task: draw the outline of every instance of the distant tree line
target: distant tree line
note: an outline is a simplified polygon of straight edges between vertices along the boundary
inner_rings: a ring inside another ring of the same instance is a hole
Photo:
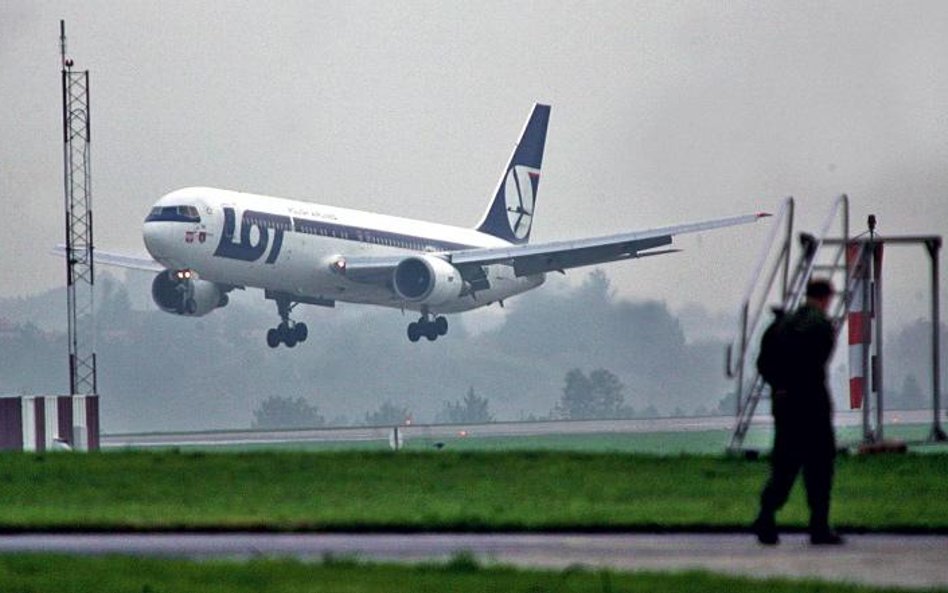
[[[252,428],[257,429],[310,428],[321,427],[325,425],[325,418],[319,414],[318,408],[300,397],[294,399],[289,397],[271,396],[262,402],[258,408],[253,412]]]
[[[532,420],[566,419],[570,420],[656,418],[662,416],[652,404],[639,411],[624,403],[626,387],[615,374],[606,369],[596,369],[587,374],[575,367],[566,373],[561,397],[546,417],[531,416]],[[317,407],[301,397],[296,398],[272,396],[262,402],[253,413],[254,419],[252,427],[258,429],[298,428],[321,427],[327,424]],[[434,423],[449,424],[481,424],[494,422],[489,399],[476,394],[471,386],[463,399],[443,402],[442,408],[434,418]],[[364,413],[360,426],[390,426],[410,424],[415,420],[409,407],[386,400],[374,410]],[[733,394],[722,399],[714,413],[731,413],[727,406],[733,406]],[[347,418],[337,418],[330,424],[337,426],[351,425]],[[712,414],[706,409],[693,411],[692,415],[700,416]],[[687,416],[686,412],[680,408],[672,412],[671,416]]]
[[[221,429],[243,426],[333,426],[434,421],[464,423],[516,419],[616,418],[735,413],[733,388],[721,371],[724,344],[716,338],[687,338],[679,320],[663,303],[616,298],[604,273],[591,273],[581,285],[530,293],[511,302],[499,324],[473,334],[462,320],[452,326],[451,338],[432,344],[409,344],[404,337],[405,319],[386,310],[343,306],[334,311],[301,307],[293,313],[311,327],[312,339],[294,349],[267,349],[264,336],[276,322],[276,311],[254,291],[234,291],[229,306],[196,319],[166,314],[150,303],[151,274],[128,274],[123,282],[104,274],[97,279],[97,357],[104,432]],[[65,290],[17,299],[0,299],[0,394],[57,394],[69,389],[64,309]],[[930,328],[926,320],[891,330],[886,339],[886,407],[890,409],[930,406]],[[847,372],[838,368],[833,371],[833,390],[841,407],[846,400]],[[948,365],[942,365],[942,385],[948,385]],[[287,400],[262,406],[269,397]],[[947,325],[941,341],[948,343]]]
[[[452,424],[476,424],[493,422],[494,418],[489,409],[489,399],[476,395],[473,387],[470,387],[464,399],[459,401],[449,402],[443,402],[443,407],[436,417],[436,422]]]

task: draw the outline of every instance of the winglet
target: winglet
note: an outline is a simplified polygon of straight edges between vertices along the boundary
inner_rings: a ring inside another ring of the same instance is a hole
[[[495,194],[483,218],[476,228],[481,232],[490,234],[515,244],[524,244],[529,241],[534,213],[550,111],[550,106],[537,103],[531,113],[498,184]]]

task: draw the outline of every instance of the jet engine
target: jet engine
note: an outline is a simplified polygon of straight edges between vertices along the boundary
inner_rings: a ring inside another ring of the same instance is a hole
[[[396,267],[393,277],[393,288],[397,295],[405,301],[427,305],[438,305],[459,297],[463,288],[463,282],[460,272],[448,262],[440,258],[428,255],[409,257],[401,261]]]
[[[227,294],[214,283],[199,279],[190,270],[161,272],[154,279],[152,283],[152,299],[162,311],[180,315],[196,317],[202,316],[217,308],[226,306],[229,300]]]

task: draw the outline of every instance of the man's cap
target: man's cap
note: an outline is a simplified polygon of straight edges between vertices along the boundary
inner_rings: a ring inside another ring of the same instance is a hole
[[[821,278],[816,279],[811,279],[807,285],[806,292],[806,296],[809,298],[824,298],[834,295],[835,291],[832,284],[829,280]]]

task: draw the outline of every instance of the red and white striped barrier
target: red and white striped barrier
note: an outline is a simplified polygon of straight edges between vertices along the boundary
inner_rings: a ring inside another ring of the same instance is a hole
[[[98,450],[100,436],[98,396],[23,396],[17,397],[0,398],[0,450],[42,451],[59,449]]]
[[[869,264],[871,256],[869,249],[862,249],[865,243],[853,243],[847,246],[847,261],[854,278],[847,322],[848,326],[850,389],[850,409],[860,409],[868,391],[867,374],[871,375],[871,361],[874,318],[872,288],[870,283]],[[882,244],[876,244],[875,271],[875,278],[881,273],[882,251]]]

